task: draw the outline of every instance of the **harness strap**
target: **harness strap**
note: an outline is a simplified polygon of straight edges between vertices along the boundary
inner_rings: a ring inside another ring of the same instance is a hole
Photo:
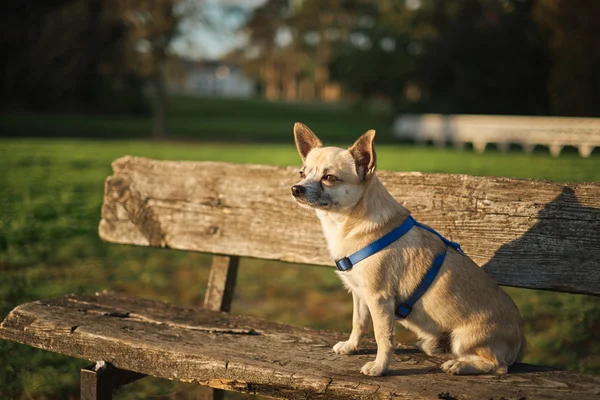
[[[404,319],[410,314],[414,305],[429,288],[435,279],[442,265],[446,255],[448,246],[446,246],[443,251],[434,258],[432,265],[425,275],[423,279],[409,298],[399,305],[395,312],[396,319]]]
[[[402,224],[387,234],[360,250],[347,257],[335,261],[337,269],[343,272],[349,270],[357,263],[380,251],[397,240],[410,230],[414,225],[418,224],[410,214]]]
[[[444,237],[439,233],[430,227],[428,226],[415,221],[415,225],[432,233],[436,235],[445,243],[447,247],[451,247],[458,251],[461,255],[465,255],[462,249],[458,243],[450,241]]]
[[[426,225],[418,223],[410,214],[402,224],[387,234],[360,250],[347,257],[335,261],[336,266],[339,271],[344,272],[350,269],[357,263],[382,250],[397,240],[410,230],[413,226],[417,226],[430,232],[439,237],[446,245],[443,251],[435,257],[431,266],[413,293],[402,303],[397,308],[395,314],[397,319],[406,318],[411,312],[414,305],[430,287],[439,271],[447,253],[447,248],[451,247],[463,255],[465,255],[459,244],[451,241],[445,238],[435,230]]]

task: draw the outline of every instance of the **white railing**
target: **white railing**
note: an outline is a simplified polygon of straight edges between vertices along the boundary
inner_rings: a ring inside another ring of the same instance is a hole
[[[484,152],[487,144],[494,144],[502,151],[506,151],[511,144],[521,145],[525,151],[531,152],[536,145],[547,146],[553,156],[558,157],[564,146],[572,146],[578,148],[581,157],[589,157],[595,147],[600,147],[600,118],[541,117],[527,116],[456,115],[424,114],[420,115],[410,114],[404,114],[396,119],[394,126],[395,137],[402,139],[411,139],[418,143],[430,141],[439,146],[444,146],[448,141],[458,148],[463,148],[466,143],[471,143],[475,151],[479,153]]]

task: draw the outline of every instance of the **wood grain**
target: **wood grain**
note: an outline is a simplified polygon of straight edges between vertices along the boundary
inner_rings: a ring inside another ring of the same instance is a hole
[[[28,303],[15,308],[0,325],[0,337],[36,347],[93,361],[104,360],[122,369],[168,379],[201,384],[217,388],[291,399],[319,398],[336,399],[437,399],[442,392],[461,400],[474,399],[597,399],[600,392],[600,378],[557,371],[522,364],[515,366],[506,376],[450,376],[438,370],[442,359],[428,357],[411,347],[402,346],[397,349],[388,376],[376,378],[362,376],[358,371],[364,363],[373,359],[376,346],[373,340],[368,339],[361,354],[350,356],[337,355],[330,351],[332,345],[346,336],[341,334],[289,326],[254,318],[196,308],[177,307],[161,302],[105,292],[92,295],[72,295],[57,299]],[[213,326],[221,329],[211,332],[201,329],[189,329],[193,327]],[[253,334],[227,334],[226,330],[242,330]]]
[[[162,247],[319,265],[333,265],[314,212],[299,207],[291,200],[290,189],[298,177],[297,168],[210,162],[171,162],[124,156],[113,163],[114,174],[107,179],[99,233],[103,239],[110,242]],[[600,252],[600,183],[559,183],[543,181],[460,175],[431,174],[379,171],[378,175],[390,192],[411,211],[418,220],[433,227],[448,238],[461,244],[466,253],[485,269],[502,285],[600,295],[600,264],[597,256]]]

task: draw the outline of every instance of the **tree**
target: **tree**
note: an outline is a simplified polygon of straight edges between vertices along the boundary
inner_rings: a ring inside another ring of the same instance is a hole
[[[548,42],[549,51],[552,57],[552,63],[548,85],[548,94],[553,110],[556,114],[568,116],[585,116],[596,117],[600,116],[600,14],[600,3],[596,0],[539,0],[534,7],[533,16]]]
[[[165,78],[165,63],[167,59],[169,47],[175,35],[179,18],[182,14],[181,10],[177,10],[178,0],[114,0],[119,13],[127,28],[127,39],[126,43],[127,55],[127,67],[140,76],[145,78],[149,84],[152,107],[153,122],[152,135],[154,139],[163,139],[167,137],[167,109],[168,105]]]
[[[423,0],[419,2],[383,2],[364,16],[375,21],[370,24],[359,24],[352,27],[349,41],[339,47],[331,65],[333,77],[364,98],[378,96],[391,100],[399,112],[416,111],[459,113],[484,113],[539,114],[548,112],[545,91],[547,64],[542,41],[530,16],[531,1],[441,0]]]
[[[434,111],[461,113],[518,114],[549,114],[546,90],[548,63],[544,43],[531,17],[532,1],[487,1],[483,0],[447,1],[437,0],[434,5],[432,22],[437,35],[424,42],[424,53],[419,65],[424,89],[430,108]]]
[[[105,111],[141,111],[143,107],[141,93],[135,94],[139,85],[133,80],[127,78],[120,67],[123,61],[124,28],[109,0],[69,0],[31,1],[24,3],[18,0],[9,0],[3,4],[3,12],[0,16],[0,50],[5,56],[0,63],[0,69],[3,77],[1,89],[4,106],[41,110],[67,109]],[[121,81],[119,86],[115,85],[117,79]]]
[[[278,30],[286,26],[285,18],[286,0],[268,0],[266,3],[256,9],[244,28],[249,37],[249,44],[248,49],[233,57],[245,59],[246,63],[245,69],[249,74],[257,77],[261,83],[263,88],[263,94],[268,98],[275,98],[279,97],[279,83],[277,77],[277,64],[282,60],[278,60],[278,56],[281,52],[276,43],[276,37]]]
[[[354,19],[360,15],[360,8],[371,4],[371,1],[361,0],[333,0],[325,2],[314,0],[305,0],[300,7],[290,13],[286,23],[293,28],[294,35],[293,48],[298,51],[307,55],[308,72],[311,76],[314,87],[314,91],[316,99],[327,99],[327,85],[331,82],[329,64],[333,53],[332,49],[339,43],[347,39],[348,28],[354,23]]]
[[[335,0],[324,2],[316,0],[307,0],[300,2],[281,0],[270,0],[256,9],[245,27],[249,38],[249,43],[246,50],[237,55],[247,63],[246,71],[257,78],[263,86],[265,96],[272,99],[279,98],[293,99],[297,98],[312,99],[328,99],[328,87],[331,83],[329,65],[334,46],[347,36],[347,29],[356,14],[353,10],[361,3],[369,4],[374,2],[369,0]]]
[[[152,136],[156,139],[163,139],[168,136],[167,117],[168,101],[165,72],[167,60],[172,54],[172,44],[175,38],[201,26],[221,35],[228,35],[227,28],[220,28],[221,20],[213,22],[207,11],[209,6],[218,6],[223,15],[241,12],[239,7],[235,5],[217,4],[202,0],[112,0],[127,28],[127,67],[139,76],[144,78],[147,83],[152,102],[153,125]]]

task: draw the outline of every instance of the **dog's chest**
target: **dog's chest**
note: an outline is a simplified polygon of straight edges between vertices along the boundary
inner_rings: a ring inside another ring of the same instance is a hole
[[[339,235],[337,223],[325,213],[317,209],[317,216],[319,217],[321,224],[323,233],[327,243],[330,254],[334,259],[338,259],[346,256],[345,250],[343,244],[344,238]]]
[[[344,238],[339,235],[337,223],[324,213],[317,211],[317,214],[321,222],[324,235],[332,258],[337,259],[347,256],[348,250],[344,248],[343,244]],[[363,286],[362,272],[360,267],[356,267],[345,272],[337,271],[337,273],[345,287],[349,290],[360,296]]]
[[[337,270],[337,273],[341,280],[343,284],[348,290],[353,292],[357,294],[361,293],[363,286],[361,277],[357,270],[351,270],[342,272]]]

